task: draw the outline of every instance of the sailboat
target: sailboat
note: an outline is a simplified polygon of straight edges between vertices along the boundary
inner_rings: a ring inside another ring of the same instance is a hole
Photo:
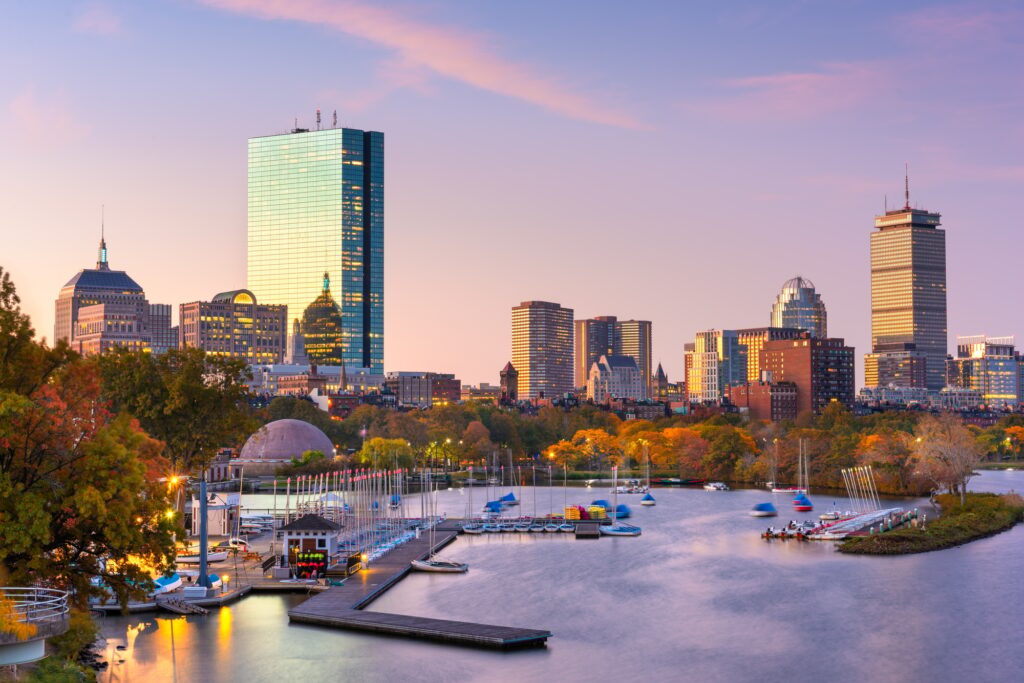
[[[433,478],[431,478],[430,486],[431,504],[431,515],[432,521],[429,533],[429,544],[430,550],[426,559],[418,559],[411,562],[412,569],[420,571],[439,573],[463,573],[469,570],[468,564],[434,559],[436,519],[436,488],[434,488]]]
[[[619,511],[619,506],[617,502],[617,466],[614,466],[613,472],[615,483],[613,490],[614,501],[612,508],[612,524],[609,526],[599,526],[600,534],[614,536],[639,536],[641,533],[641,529],[635,526],[619,524],[617,520],[617,516]]]
[[[650,491],[651,484],[650,475],[650,458],[645,444],[646,485],[646,491],[640,502],[641,506],[652,506],[656,505],[656,501]]]
[[[806,494],[809,487],[809,478],[807,458],[803,445],[803,438],[799,442],[798,479],[798,485],[802,485],[802,490],[797,493],[793,500],[793,506],[795,511],[802,512],[809,512],[813,510],[813,505]]]
[[[485,533],[485,529],[481,523],[473,521],[472,516],[474,511],[472,504],[472,486],[466,486],[468,492],[467,497],[467,509],[466,516],[467,520],[463,525],[462,529],[464,533],[472,534],[476,535]],[[470,480],[473,474],[471,465],[468,469],[469,473]]]
[[[563,520],[565,520],[566,512],[568,508],[567,501],[567,465],[563,463]],[[575,525],[571,524],[565,521],[557,527],[561,533],[571,533],[575,532]]]

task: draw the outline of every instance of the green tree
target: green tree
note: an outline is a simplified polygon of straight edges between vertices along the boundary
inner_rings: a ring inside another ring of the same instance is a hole
[[[373,437],[365,442],[356,456],[357,461],[363,466],[375,469],[410,468],[415,465],[414,450],[404,439],[391,439],[379,437]]]

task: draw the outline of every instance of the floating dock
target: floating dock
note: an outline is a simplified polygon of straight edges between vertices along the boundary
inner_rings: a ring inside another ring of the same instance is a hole
[[[518,628],[385,613],[361,611],[410,572],[412,560],[425,559],[431,552],[429,533],[423,532],[420,538],[412,539],[393,549],[361,571],[347,579],[344,585],[331,587],[288,611],[289,621],[359,631],[404,636],[455,644],[503,649],[543,646],[552,634],[546,630]],[[434,552],[450,543],[459,535],[459,525],[449,522],[435,528]]]

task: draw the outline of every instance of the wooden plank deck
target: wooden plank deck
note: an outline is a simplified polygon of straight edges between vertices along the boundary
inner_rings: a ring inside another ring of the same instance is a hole
[[[550,631],[490,625],[376,612],[360,611],[408,574],[413,560],[426,558],[430,553],[429,534],[423,534],[421,538],[411,540],[392,550],[365,569],[350,577],[344,585],[331,587],[288,611],[290,621],[345,629],[411,637],[449,643],[506,649],[535,646],[542,646],[551,635]],[[459,534],[456,524],[447,523],[439,526],[435,533],[435,551],[451,543]]]

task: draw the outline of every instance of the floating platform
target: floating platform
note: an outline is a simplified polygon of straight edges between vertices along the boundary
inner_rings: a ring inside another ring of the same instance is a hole
[[[599,529],[600,523],[596,521],[580,521],[575,523],[575,538],[580,539],[593,539],[600,538],[601,535]]]
[[[455,621],[376,612],[361,611],[410,572],[412,560],[426,558],[431,552],[429,533],[423,532],[420,538],[411,540],[395,548],[347,580],[344,585],[331,587],[288,611],[290,621],[342,629],[402,636],[460,645],[505,649],[543,646],[551,635],[550,631]],[[446,522],[435,528],[434,552],[450,543],[459,535],[458,523]]]

